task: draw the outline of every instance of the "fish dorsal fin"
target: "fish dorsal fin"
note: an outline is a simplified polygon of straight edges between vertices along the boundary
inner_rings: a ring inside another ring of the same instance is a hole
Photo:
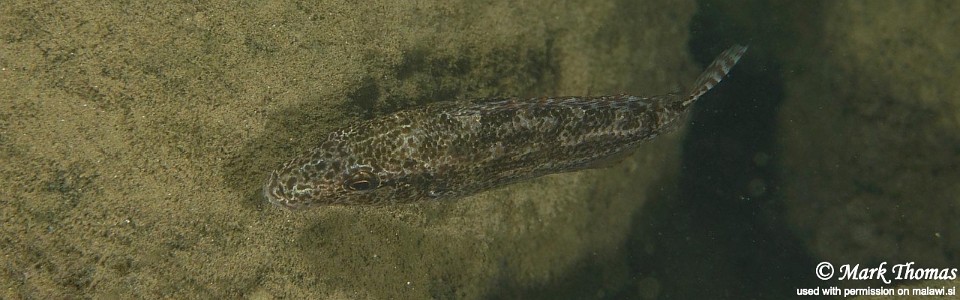
[[[723,52],[703,71],[694,84],[687,97],[682,104],[683,108],[690,105],[721,81],[738,61],[748,48],[745,46],[735,45]]]

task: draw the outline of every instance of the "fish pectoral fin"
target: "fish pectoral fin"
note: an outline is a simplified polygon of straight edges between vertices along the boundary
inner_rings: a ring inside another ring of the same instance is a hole
[[[628,157],[633,154],[636,147],[629,147],[620,151],[605,157],[588,163],[583,169],[595,169],[606,168],[614,166],[620,163]]]

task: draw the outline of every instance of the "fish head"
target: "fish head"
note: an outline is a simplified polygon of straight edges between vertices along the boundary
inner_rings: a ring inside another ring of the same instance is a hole
[[[394,163],[382,156],[394,146],[390,143],[385,143],[380,139],[359,135],[354,131],[340,131],[331,134],[321,146],[301,155],[286,163],[283,167],[272,172],[262,190],[263,195],[270,203],[290,209],[300,209],[312,206],[333,205],[376,205],[408,202],[417,197],[416,192],[406,181],[407,177],[402,163]]]
[[[371,204],[377,196],[373,194],[384,194],[379,176],[371,166],[359,166],[351,168],[344,172],[334,172],[335,168],[323,169],[328,162],[321,161],[313,161],[309,164],[289,163],[284,167],[271,173],[267,182],[263,187],[263,194],[267,201],[273,204],[290,209],[300,209],[312,206],[334,205]]]

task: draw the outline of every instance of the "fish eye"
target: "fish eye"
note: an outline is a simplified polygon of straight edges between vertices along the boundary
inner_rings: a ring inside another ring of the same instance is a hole
[[[345,181],[345,185],[347,189],[354,191],[366,191],[374,189],[379,186],[379,180],[376,175],[366,171],[360,171],[355,174]]]

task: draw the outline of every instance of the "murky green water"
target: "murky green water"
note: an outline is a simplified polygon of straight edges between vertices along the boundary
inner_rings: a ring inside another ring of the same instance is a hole
[[[779,299],[797,297],[797,288],[950,287],[960,285],[954,280],[838,280],[841,266],[860,264],[862,269],[914,262],[918,269],[960,269],[960,187],[960,101],[957,3],[929,1],[898,2],[810,1],[793,3],[701,1],[436,2],[416,1],[286,3],[204,2],[45,3],[18,1],[0,6],[0,251],[0,298],[372,298]],[[267,172],[294,155],[312,147],[332,129],[353,121],[431,102],[512,96],[631,94],[654,95],[682,90],[711,58],[732,44],[748,44],[751,48],[727,79],[697,103],[686,129],[643,146],[621,164],[608,168],[548,176],[456,201],[382,207],[332,207],[292,213],[265,203],[259,192]],[[824,281],[816,277],[819,263],[830,262],[839,272]]]

